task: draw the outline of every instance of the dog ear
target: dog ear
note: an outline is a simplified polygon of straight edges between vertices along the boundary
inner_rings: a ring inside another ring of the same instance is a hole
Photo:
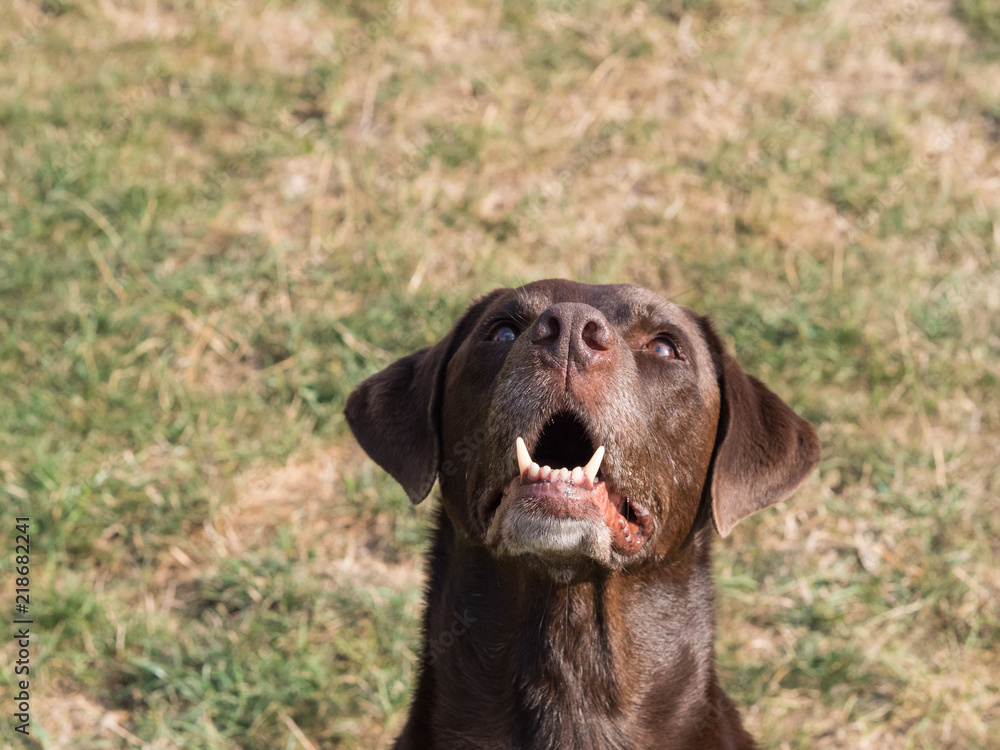
[[[715,360],[721,392],[720,414],[712,466],[710,470],[710,497],[715,527],[724,538],[736,524],[753,513],[787,498],[817,465],[820,453],[819,441],[814,428],[757,379],[744,373],[734,357],[728,353],[708,322],[703,319],[702,326]]]
[[[368,455],[403,487],[413,504],[423,501],[433,486],[440,466],[440,412],[447,364],[482,312],[501,290],[479,299],[463,315],[449,334],[436,344],[400,359],[363,381],[348,397],[344,413],[355,438]]]

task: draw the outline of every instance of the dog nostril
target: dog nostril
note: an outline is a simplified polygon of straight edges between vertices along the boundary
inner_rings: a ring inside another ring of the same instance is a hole
[[[603,351],[608,350],[611,346],[609,334],[606,326],[597,321],[592,320],[585,325],[581,334],[582,339],[587,348],[597,351]]]
[[[535,344],[551,344],[558,341],[561,328],[558,317],[554,315],[549,315],[538,322],[531,340]]]

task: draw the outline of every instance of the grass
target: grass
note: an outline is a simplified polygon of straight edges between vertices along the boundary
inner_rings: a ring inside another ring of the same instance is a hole
[[[987,2],[868,4],[824,2],[586,2],[394,3],[13,0],[0,29],[0,500],[32,520],[32,739],[14,737],[5,690],[0,747],[199,748],[386,747],[405,717],[420,612],[421,554],[435,501],[417,507],[353,445],[340,410],[359,379],[441,336],[475,293],[548,276],[642,282],[712,316],[745,365],[819,426],[824,447],[821,467],[793,499],[752,519],[716,548],[720,672],[767,748],[988,748],[1000,727],[1000,583],[997,362],[1000,351],[1000,190],[995,9]],[[12,556],[2,556],[0,574],[13,581]]]

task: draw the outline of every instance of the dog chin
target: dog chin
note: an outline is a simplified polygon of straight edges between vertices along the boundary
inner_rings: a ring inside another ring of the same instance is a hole
[[[489,529],[486,540],[488,546],[501,556],[518,556],[529,555],[564,566],[588,560],[610,567],[612,559],[612,537],[610,529],[600,519],[572,518],[558,518],[535,513],[521,505],[504,505],[498,511]]]

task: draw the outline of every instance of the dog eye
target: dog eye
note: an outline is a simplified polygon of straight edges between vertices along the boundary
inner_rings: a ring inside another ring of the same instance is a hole
[[[654,338],[643,347],[645,349],[654,353],[661,357],[669,359],[674,359],[678,357],[678,353],[676,345],[670,337],[662,334]]]
[[[517,335],[516,331],[509,325],[505,324],[501,324],[495,327],[491,336],[491,340],[507,343],[513,342],[516,339]]]

